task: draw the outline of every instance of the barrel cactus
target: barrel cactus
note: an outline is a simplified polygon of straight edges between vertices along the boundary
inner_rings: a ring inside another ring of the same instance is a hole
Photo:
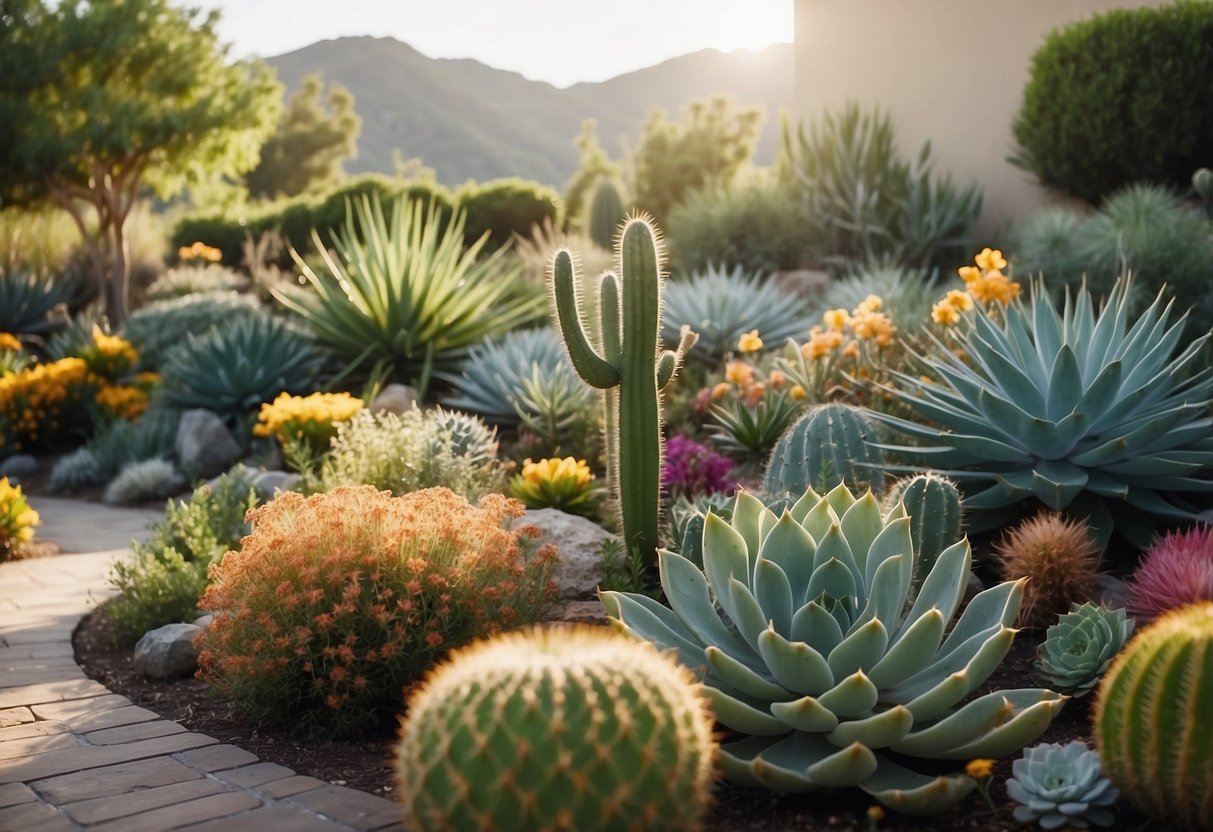
[[[1139,632],[1110,667],[1100,687],[1094,723],[1095,739],[1107,774],[1126,796],[1156,818],[1188,829],[1213,830],[1213,684],[1213,602],[1202,602],[1170,611]]]
[[[457,651],[412,694],[397,753],[398,777],[409,828],[422,832],[454,830],[553,831],[696,829],[709,799],[715,749],[711,713],[691,673],[649,646],[600,628],[536,629],[504,635]]]
[[[858,492],[870,488],[879,494],[883,489],[883,453],[872,442],[875,430],[862,409],[844,404],[832,403],[817,406],[803,416],[782,435],[771,455],[762,488],[771,493],[790,492],[798,495],[815,488],[825,491],[841,483]]]
[[[1023,581],[1004,583],[978,594],[948,630],[966,589],[972,556],[966,539],[943,550],[912,603],[907,603],[915,557],[908,518],[900,504],[884,515],[871,491],[858,499],[841,484],[823,497],[810,490],[779,517],[746,492],[739,493],[730,523],[711,513],[704,522],[702,571],[686,558],[663,550],[659,558],[662,586],[671,608],[640,595],[604,591],[602,599],[608,614],[632,635],[673,651],[702,677],[718,721],[743,737],[722,747],[721,771],[735,782],[787,792],[806,792],[829,787],[858,786],[887,806],[917,815],[950,807],[976,787],[964,774],[929,776],[917,773],[891,759],[958,760],[1007,755],[1038,737],[1067,698],[1044,689],[997,690],[960,705],[994,670],[1012,645]]]
[[[1059,616],[1058,622],[1048,629],[1045,640],[1040,646],[1037,668],[1044,679],[1059,691],[1081,697],[1090,692],[1098,683],[1105,670],[1127,641],[1134,625],[1134,620],[1127,618],[1124,608],[1110,610],[1100,605],[1088,602],[1081,605],[1073,603],[1069,613]]]
[[[883,412],[871,417],[918,440],[913,447],[899,448],[920,465],[927,465],[961,482],[966,490],[965,509],[971,531],[999,528],[1026,502],[1086,516],[1099,530],[1101,549],[1114,527],[1143,550],[1148,545],[1155,518],[1195,520],[1194,508],[1174,496],[1183,492],[1213,492],[1213,439],[1209,411],[1213,374],[1199,368],[1208,333],[1183,346],[1184,318],[1171,322],[1171,305],[1160,295],[1136,320],[1132,320],[1131,284],[1124,279],[1116,284],[1099,310],[1085,286],[1067,298],[1060,314],[1041,285],[1035,286],[1029,304],[1011,303],[1001,320],[985,313],[974,314],[971,327],[956,329],[958,355],[943,345],[920,357],[936,383],[923,384],[917,374],[894,374],[900,384],[890,392],[930,422],[908,420]]]
[[[929,472],[899,479],[892,484],[884,500],[885,511],[890,510],[900,501],[911,521],[911,536],[917,556],[913,587],[919,587],[943,550],[961,537],[962,521],[961,496],[954,483],[938,474]]]

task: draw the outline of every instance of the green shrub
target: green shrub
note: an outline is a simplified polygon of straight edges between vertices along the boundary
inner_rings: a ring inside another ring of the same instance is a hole
[[[1183,2],[1160,7],[1116,10],[1053,31],[1034,56],[1022,104],[1014,124],[1014,135],[1021,147],[1017,159],[1046,185],[1095,203],[1132,182],[1150,182],[1186,188],[1195,170],[1213,161],[1213,82],[1213,2]]]
[[[464,234],[466,244],[471,246],[488,232],[489,238],[486,244],[489,249],[496,249],[509,243],[514,234],[525,237],[530,236],[533,227],[549,220],[558,224],[561,218],[562,203],[556,191],[538,183],[515,178],[466,185],[456,195],[457,202],[466,215]]]
[[[172,453],[180,416],[178,412],[158,407],[150,408],[138,421],[115,420],[104,427],[83,447],[57,461],[52,471],[49,487],[54,491],[69,491],[107,483],[117,476],[121,470],[131,463],[168,456]]]
[[[149,630],[165,624],[191,620],[195,617],[199,598],[206,587],[208,568],[227,551],[237,547],[246,530],[244,515],[256,506],[256,498],[250,484],[239,476],[223,475],[213,487],[200,485],[187,500],[168,500],[165,517],[153,526],[151,539],[147,543],[133,542],[133,560],[114,562],[109,583],[122,594],[106,604],[106,612],[120,641],[133,642]]]
[[[202,336],[187,336],[185,343],[165,355],[163,367],[163,400],[168,406],[183,410],[202,408],[217,413],[231,424],[241,425],[260,404],[272,401],[279,393],[306,394],[317,390],[326,356],[307,334],[281,319],[260,315],[237,321],[234,325],[214,329]]]
[[[503,470],[497,459],[498,446],[494,434],[476,417],[439,409],[425,412],[415,408],[403,414],[364,410],[339,425],[321,474],[322,490],[330,490],[340,485],[371,485],[398,495],[442,485],[470,500],[475,500],[502,487]]]
[[[217,327],[228,327],[239,321],[256,317],[259,311],[256,299],[233,292],[207,292],[155,301],[137,310],[128,317],[123,329],[123,335],[139,350],[141,363],[149,367],[156,367],[171,348],[179,344],[188,336],[202,336]]]
[[[248,286],[248,278],[229,268],[216,264],[184,265],[171,269],[150,285],[145,292],[149,299],[157,301],[206,292],[225,292],[242,290]]]
[[[506,527],[523,512],[520,504],[493,494],[476,507],[446,489],[436,488],[397,497],[364,485],[306,497],[288,492],[249,515],[254,531],[217,566],[211,586],[199,603],[216,615],[202,636],[201,675],[255,719],[281,724],[296,733],[330,737],[349,736],[390,721],[401,708],[401,691],[448,651],[478,637],[536,620],[554,600],[549,578],[554,555],[550,547],[534,552],[534,527],[509,532]]]
[[[447,222],[455,207],[455,203],[444,188],[425,182],[414,182],[376,174],[369,174],[348,180],[325,194],[306,218],[297,210],[296,216],[284,217],[281,224],[283,234],[299,252],[312,248],[311,230],[315,229],[325,243],[343,228],[352,206],[357,205],[363,197],[388,204],[397,199],[416,200],[434,206],[438,219]]]
[[[118,475],[106,488],[104,494],[104,502],[114,505],[131,505],[164,498],[180,492],[186,485],[185,478],[170,461],[160,458],[153,458],[129,463],[122,468]]]
[[[729,188],[708,188],[690,194],[685,201],[672,210],[666,228],[671,270],[677,274],[703,270],[713,264],[737,265],[752,273],[769,273],[800,268],[817,257],[822,244],[805,220],[797,193],[783,186],[753,182]]]

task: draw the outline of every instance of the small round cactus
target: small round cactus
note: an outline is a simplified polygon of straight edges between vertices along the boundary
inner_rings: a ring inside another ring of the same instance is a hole
[[[961,496],[954,482],[932,471],[896,480],[884,497],[883,510],[887,513],[900,501],[911,521],[911,535],[918,557],[913,578],[913,590],[920,586],[942,552],[962,537],[962,513]]]
[[[1055,743],[1041,744],[1028,749],[1013,764],[1013,777],[1007,780],[1008,795],[1018,804],[1013,812],[1014,818],[1022,823],[1035,821],[1046,830],[1069,828],[1110,827],[1115,819],[1108,807],[1115,803],[1119,793],[1102,771],[1098,755],[1080,740],[1064,745]]]
[[[397,755],[399,785],[409,827],[424,832],[457,829],[579,832],[624,830],[697,829],[709,799],[715,749],[710,712],[691,673],[649,645],[601,628],[534,629],[504,635],[452,653],[450,660],[434,670],[410,700]]]
[[[1200,527],[1181,532],[1170,532],[1154,543],[1145,555],[1129,586],[1129,611],[1141,620],[1150,620],[1172,608],[1202,601],[1213,601],[1213,527]]]
[[[1100,605],[1089,602],[1082,605],[1073,604],[1069,613],[1059,616],[1058,622],[1048,629],[1045,641],[1040,645],[1037,669],[1045,680],[1057,691],[1081,697],[1090,692],[1098,683],[1104,671],[1124,645],[1133,629],[1134,621],[1126,617],[1124,608],[1109,610]]]
[[[1155,818],[1189,829],[1213,830],[1213,684],[1213,602],[1202,602],[1171,611],[1143,629],[1118,656],[1100,686],[1094,724],[1095,738],[1107,775],[1127,796]]]
[[[994,549],[1004,581],[1028,577],[1019,619],[1020,626],[1032,628],[1045,627],[1074,603],[1086,601],[1091,595],[1098,572],[1099,552],[1083,522],[1050,512],[1043,512],[1013,528]]]

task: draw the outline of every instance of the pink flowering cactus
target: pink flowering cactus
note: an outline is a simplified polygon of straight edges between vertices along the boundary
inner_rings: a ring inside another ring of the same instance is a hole
[[[1213,527],[1199,527],[1186,532],[1169,533],[1155,543],[1146,554],[1130,585],[1129,612],[1139,619],[1151,619],[1170,609],[1205,600],[1213,600]]]

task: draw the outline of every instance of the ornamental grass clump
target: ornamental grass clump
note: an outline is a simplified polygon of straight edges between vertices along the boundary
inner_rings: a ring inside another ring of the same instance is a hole
[[[539,531],[533,527],[507,528],[524,511],[520,503],[499,495],[488,495],[478,508],[445,488],[428,489],[398,497],[361,485],[306,497],[290,491],[248,515],[253,529],[238,552],[229,552],[211,572],[212,583],[199,604],[217,615],[201,640],[200,674],[254,718],[286,726],[294,733],[323,737],[350,737],[376,726],[398,710],[402,690],[451,649],[473,639],[537,620],[555,598],[549,578],[556,553],[551,546],[535,547]]]
[[[1213,600],[1213,528],[1207,526],[1183,532],[1173,532],[1166,535],[1151,546],[1129,585],[1129,610],[1135,616],[1144,620],[1150,620],[1169,610],[1188,604]]]
[[[1056,513],[1043,512],[1011,529],[995,547],[995,555],[1002,577],[1007,580],[1027,579],[1019,620],[1022,627],[1044,628],[1074,603],[1086,601],[1093,593],[1099,566],[1099,553],[1082,520],[1067,519]]]
[[[30,507],[20,486],[12,484],[7,477],[0,478],[0,562],[16,556],[22,545],[33,539],[34,528],[41,522],[38,513]]]

